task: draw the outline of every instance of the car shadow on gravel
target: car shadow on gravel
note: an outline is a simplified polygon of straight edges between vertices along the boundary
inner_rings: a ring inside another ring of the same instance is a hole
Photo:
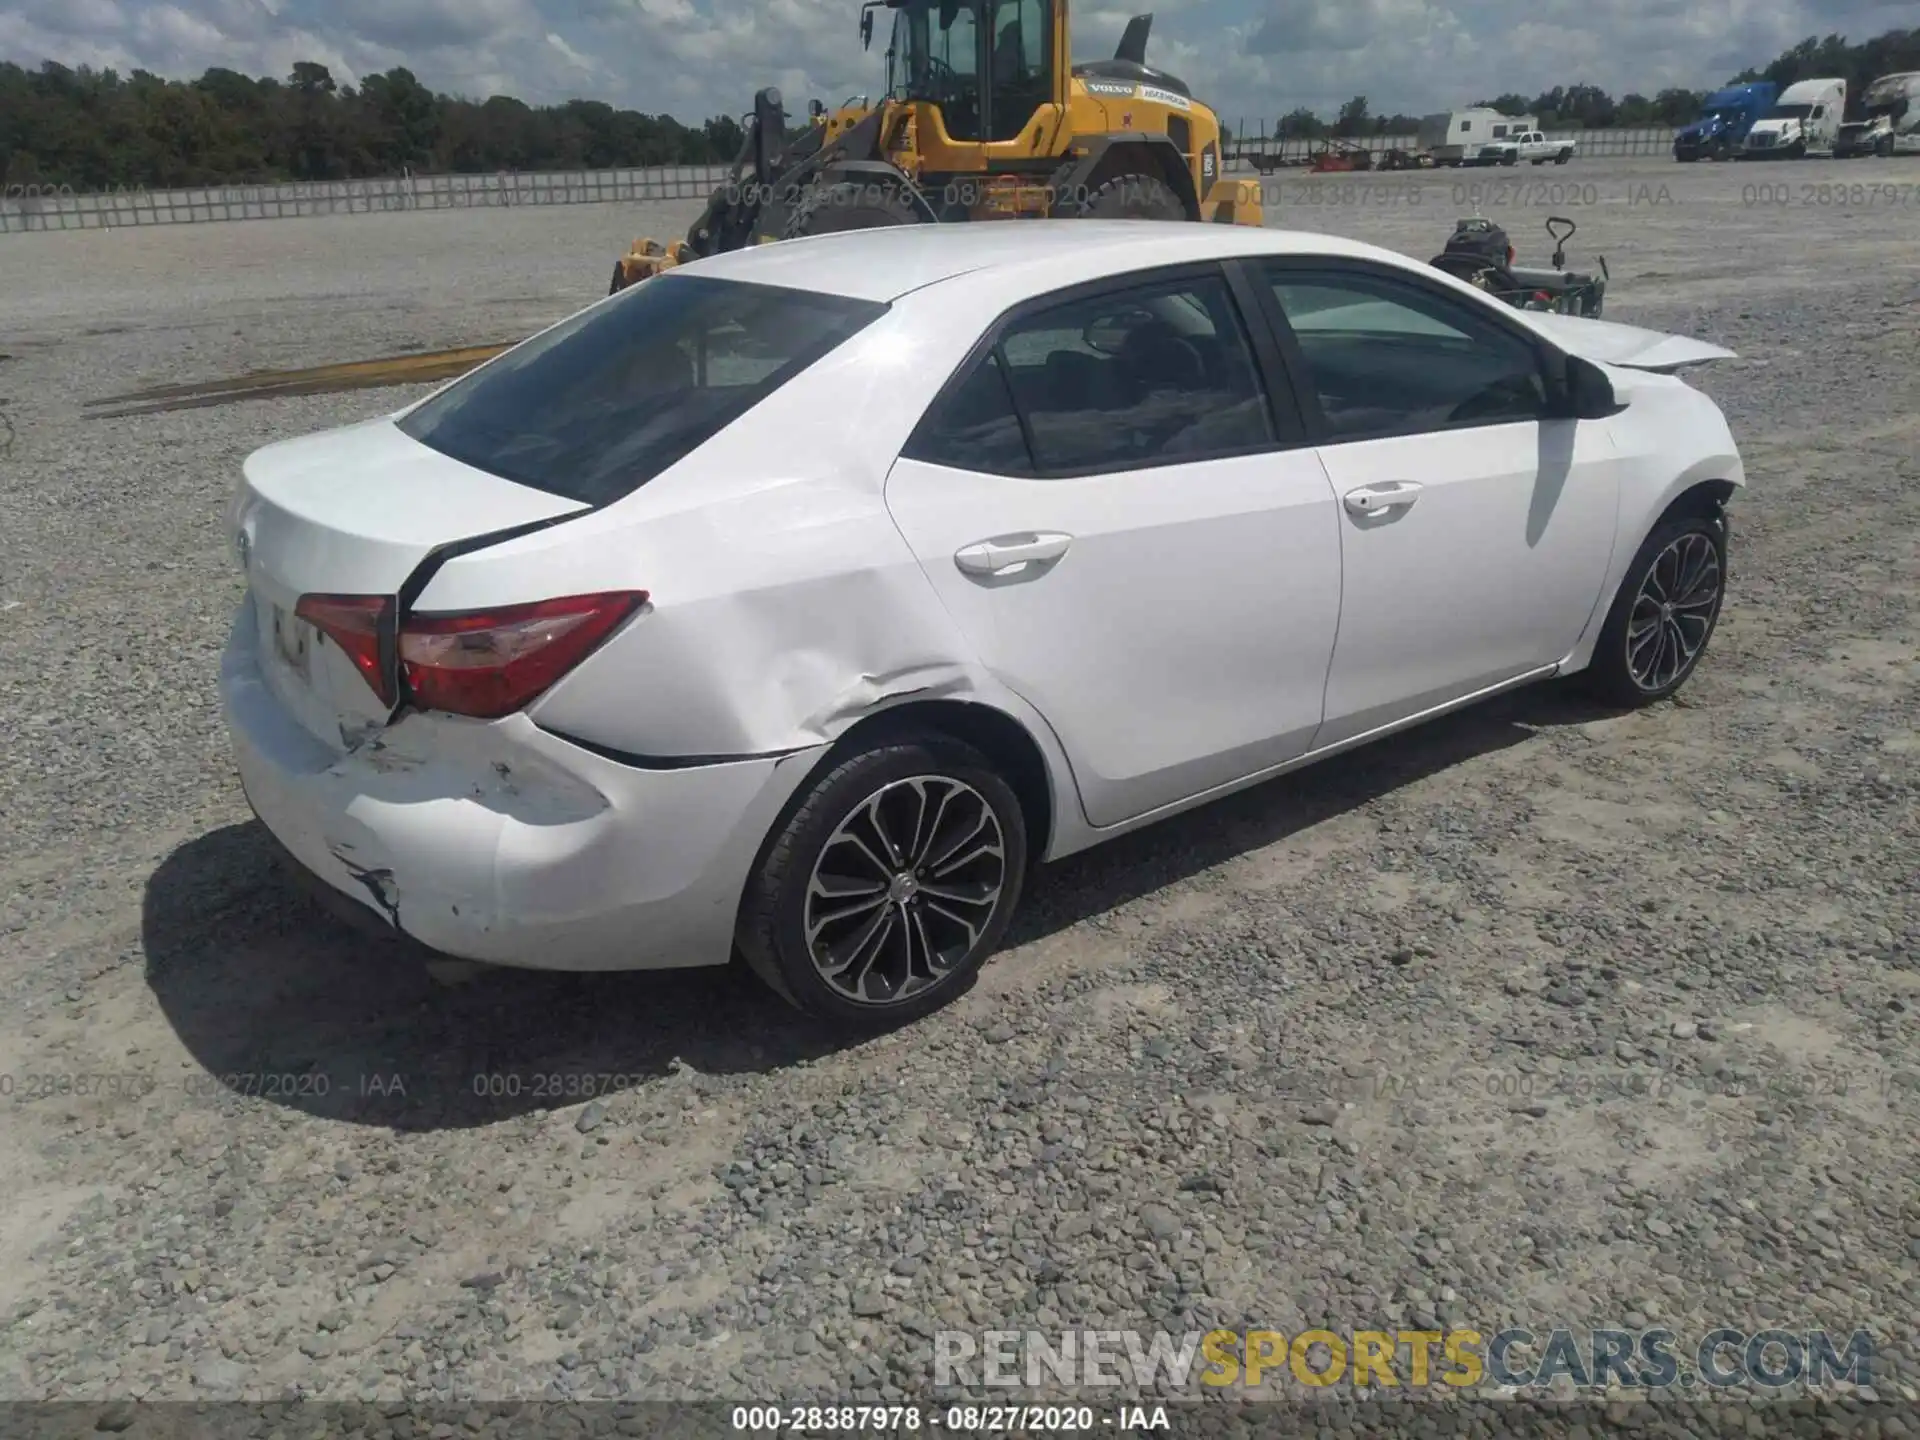
[[[172,852],[148,880],[142,911],[147,980],[168,1021],[204,1073],[195,1085],[257,1096],[318,1117],[408,1131],[470,1128],[651,1083],[685,1066],[706,1077],[770,1072],[832,1053],[852,1042],[797,1015],[737,966],[676,972],[582,975],[490,969],[468,984],[444,989],[429,978],[419,946],[348,926],[302,897],[279,868],[271,836],[255,821],[214,830]],[[1345,812],[1412,781],[1526,740],[1539,730],[1598,719],[1604,712],[1556,687],[1540,687],[1486,704],[1188,813],[1041,870],[1007,944],[1028,943]]]
[[[1412,783],[1466,761],[1523,743],[1541,731],[1584,724],[1618,715],[1564,682],[1533,686],[1416,727],[1400,735],[1334,757],[1119,838],[1039,870],[1006,944],[1036,940],[1071,924],[1308,829]]]

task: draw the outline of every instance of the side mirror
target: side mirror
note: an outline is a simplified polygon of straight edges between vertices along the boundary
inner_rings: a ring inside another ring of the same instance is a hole
[[[1616,414],[1622,408],[1609,378],[1599,366],[1578,356],[1553,352],[1546,359],[1544,374],[1549,400],[1549,414],[1555,418],[1576,419],[1600,419]]]

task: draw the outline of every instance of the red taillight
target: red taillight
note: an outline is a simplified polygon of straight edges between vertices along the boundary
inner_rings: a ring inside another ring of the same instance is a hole
[[[1515,260],[1517,255],[1515,247],[1510,244],[1506,247],[1507,261],[1510,267]]]
[[[308,594],[299,598],[294,613],[339,645],[383,703],[391,705],[394,701],[381,655],[381,634],[394,602],[393,597],[352,595]]]
[[[398,641],[401,674],[410,696],[419,707],[490,720],[521,709],[577,664],[648,599],[646,591],[627,591],[575,596],[485,611],[413,615],[403,624]]]

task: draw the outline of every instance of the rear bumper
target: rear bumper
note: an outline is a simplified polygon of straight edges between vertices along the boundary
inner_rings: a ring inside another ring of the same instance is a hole
[[[521,714],[492,723],[413,713],[344,755],[300,727],[267,686],[258,665],[258,632],[250,605],[238,611],[221,667],[222,703],[240,778],[253,811],[296,865],[369,918],[445,955],[491,964],[555,970],[656,969],[725,964],[730,958],[739,897],[759,848],[781,808],[811,769],[818,752],[673,769],[647,769],[610,760],[542,730]]]

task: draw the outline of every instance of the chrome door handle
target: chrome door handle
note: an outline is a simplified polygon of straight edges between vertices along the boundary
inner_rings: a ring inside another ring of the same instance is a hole
[[[968,574],[982,576],[1002,576],[1031,564],[1037,565],[1055,560],[1066,553],[1073,537],[1058,533],[1029,534],[997,537],[965,546],[955,553],[954,560],[959,569]]]
[[[1410,507],[1417,499],[1423,488],[1417,482],[1397,481],[1373,485],[1347,492],[1344,497],[1344,505],[1350,513],[1359,516],[1371,516],[1396,508]]]

